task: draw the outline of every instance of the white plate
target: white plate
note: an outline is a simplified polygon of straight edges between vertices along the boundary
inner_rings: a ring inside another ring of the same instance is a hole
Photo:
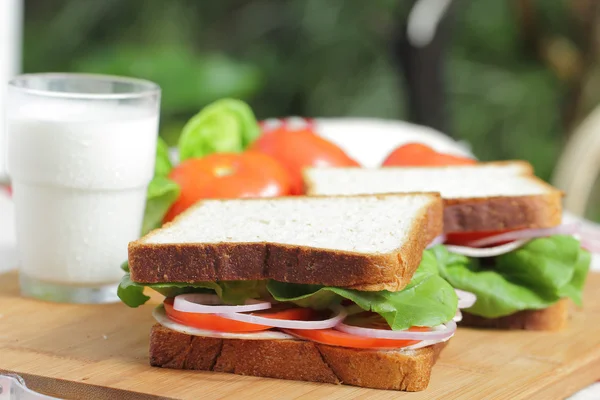
[[[438,151],[456,155],[473,156],[467,144],[456,141],[438,131],[427,127],[416,125],[401,121],[361,118],[347,118],[327,119],[316,118],[315,123],[317,132],[322,136],[335,143],[362,165],[369,168],[379,166],[391,151],[403,144],[414,142],[426,144]]]

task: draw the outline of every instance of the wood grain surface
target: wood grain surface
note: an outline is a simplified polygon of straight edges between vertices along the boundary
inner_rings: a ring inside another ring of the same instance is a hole
[[[121,304],[103,305],[77,305],[48,303],[19,297],[17,274],[0,275],[0,372],[8,371],[20,374],[32,389],[63,398],[126,399],[150,398],[221,399],[373,399],[404,398],[413,400],[424,399],[562,399],[600,378],[600,274],[590,274],[586,290],[584,310],[573,309],[570,328],[558,333],[512,331],[508,332],[460,329],[434,368],[429,388],[424,392],[406,393],[341,386],[240,376],[220,373],[170,370],[149,367],[147,358],[149,330],[152,324],[151,305],[130,309]]]

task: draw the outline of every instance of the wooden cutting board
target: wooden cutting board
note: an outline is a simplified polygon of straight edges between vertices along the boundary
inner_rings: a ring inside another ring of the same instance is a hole
[[[585,298],[586,310],[574,310],[569,329],[559,333],[528,332],[516,331],[508,332],[461,329],[451,341],[434,368],[429,388],[425,392],[409,393],[241,376],[208,372],[170,370],[150,367],[147,360],[148,334],[152,324],[151,305],[132,310],[121,304],[103,305],[83,305],[53,304],[19,297],[16,273],[0,275],[0,372],[13,372],[21,375],[32,389],[62,398],[127,399],[150,398],[225,399],[374,399],[402,398],[411,399],[562,399],[600,378],[600,274],[593,274],[589,277]]]

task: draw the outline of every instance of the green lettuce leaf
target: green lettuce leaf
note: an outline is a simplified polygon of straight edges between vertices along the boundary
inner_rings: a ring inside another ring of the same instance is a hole
[[[294,284],[271,281],[267,284],[267,289],[276,300],[293,302],[303,307],[322,308],[334,303],[338,303],[345,299],[351,300],[364,310],[378,313],[385,319],[393,330],[400,330],[407,329],[413,326],[434,326],[448,321],[454,317],[457,307],[457,297],[453,289],[439,274],[436,266],[437,258],[426,250],[423,255],[422,261],[412,280],[406,288],[398,292],[381,291],[375,292],[369,292],[340,288],[315,285],[306,285]]]
[[[151,298],[143,293],[144,287],[143,285],[139,285],[132,281],[131,281],[129,273],[126,273],[123,277],[119,285],[117,290],[117,294],[123,303],[130,307],[137,307],[147,302]]]
[[[547,308],[563,297],[568,297],[581,306],[583,288],[590,262],[590,254],[579,247],[579,242],[570,236],[557,235],[552,237],[535,239],[515,251],[496,257],[493,269],[482,266],[478,260],[451,253],[443,246],[437,246],[430,250],[435,255],[441,276],[456,288],[474,293],[478,297],[476,302],[467,312],[488,318],[495,318],[509,315],[522,310]]]
[[[265,281],[232,281],[210,282],[199,282],[192,284],[183,282],[177,283],[166,283],[146,284],[136,283],[131,280],[127,263],[125,263],[120,267],[127,272],[123,277],[118,288],[117,294],[121,301],[130,307],[138,307],[148,301],[151,298],[143,293],[144,287],[148,287],[158,292],[166,297],[172,297],[186,293],[210,293],[217,294],[225,304],[243,304],[247,299],[264,297],[266,292],[265,285]]]
[[[569,297],[578,306],[583,306],[583,290],[590,267],[591,263],[591,254],[587,251],[580,249],[577,260],[574,267],[575,269],[573,276],[569,283],[561,288],[559,292],[560,297]]]
[[[477,302],[467,311],[473,314],[493,318],[511,314],[519,310],[543,308],[557,300],[553,298],[545,298],[534,291],[517,283],[513,283],[500,273],[480,267],[477,260],[450,253],[442,246],[436,246],[430,250],[436,255],[441,274],[453,287],[474,293],[477,297]]]
[[[128,273],[130,272],[129,267],[128,261],[126,261],[122,263],[120,267],[124,272]]]
[[[137,307],[147,302],[151,298],[143,293],[144,287],[149,287],[166,297],[172,297],[186,293],[222,293],[221,287],[217,284],[213,282],[206,282],[196,283],[192,285],[188,283],[140,284],[132,281],[129,272],[123,276],[118,288],[117,293],[122,302],[131,307]]]
[[[155,164],[155,169],[154,176],[162,176],[167,177],[172,168],[172,164],[169,157],[169,149],[167,143],[160,137],[158,137],[157,144],[157,148]]]
[[[329,289],[336,289],[319,285],[312,285],[289,283],[271,280],[267,284],[267,289],[273,298],[278,301],[285,302],[292,302],[301,307],[312,308],[318,310],[327,308],[332,305],[341,303],[344,298],[334,291]]]
[[[146,205],[143,219],[142,230],[142,236],[152,230],[160,227],[165,216],[169,209],[179,196],[180,192],[180,188],[177,183],[164,176],[155,176],[150,183],[147,190],[147,194]]]
[[[220,287],[220,291],[215,290],[221,299],[227,304],[243,304],[248,299],[266,298],[267,292],[266,287],[267,281],[263,280],[254,280],[252,281],[220,281],[216,283]]]
[[[260,135],[260,129],[252,110],[244,101],[233,99],[221,99],[207,106],[196,115],[190,119],[183,129],[178,144],[180,161],[192,158],[202,157],[212,153],[221,152],[241,152]]]

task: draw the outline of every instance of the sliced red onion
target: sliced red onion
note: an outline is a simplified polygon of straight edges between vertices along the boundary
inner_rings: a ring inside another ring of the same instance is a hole
[[[159,305],[153,312],[153,315],[157,322],[166,328],[189,335],[195,336],[228,339],[261,340],[285,340],[296,339],[294,337],[282,332],[274,330],[269,330],[256,332],[240,333],[234,333],[206,330],[188,326],[179,323],[172,320],[167,316],[163,305]]]
[[[453,319],[454,322],[458,322],[462,321],[463,316],[461,311],[459,310],[458,309]]]
[[[218,316],[229,319],[244,322],[279,328],[312,330],[319,329],[326,329],[334,327],[345,318],[347,314],[344,308],[340,306],[335,306],[330,309],[334,311],[334,315],[326,320],[316,321],[289,320],[261,317],[256,315],[237,313],[219,313]]]
[[[527,229],[512,231],[496,235],[473,241],[467,244],[471,247],[482,247],[503,242],[516,240],[531,239],[563,234],[566,235],[571,235],[577,233],[579,230],[579,223],[571,223],[569,224],[564,224],[551,228]]]
[[[441,342],[445,342],[449,340],[450,338],[451,337],[441,340],[429,340],[421,341],[418,343],[399,349],[399,351],[415,350],[421,348],[430,346]]]
[[[446,235],[442,234],[434,238],[430,244],[426,247],[428,249],[437,245],[444,243],[446,240]]]
[[[587,250],[592,253],[600,253],[600,241],[596,240],[590,240],[587,238],[583,238],[583,236],[580,240],[581,247]]]
[[[527,238],[522,240],[519,240],[494,247],[482,248],[478,248],[462,246],[450,245],[446,245],[447,250],[453,253],[459,254],[470,257],[479,258],[492,257],[501,255],[515,250],[521,247],[528,242]]]
[[[473,293],[465,291],[459,289],[455,289],[455,291],[458,297],[458,308],[461,309],[469,308],[470,307],[476,302],[477,298]]]
[[[596,227],[598,225],[596,224],[592,225],[590,222],[585,225],[582,224],[577,234],[584,238],[589,238],[595,240],[600,240],[600,228]]]
[[[425,332],[407,331],[409,330],[397,331],[378,329],[374,329],[348,325],[341,323],[335,326],[335,329],[351,334],[359,336],[386,339],[409,340],[440,340],[451,337],[456,332],[456,324],[452,319],[445,324],[435,327],[430,331]]]
[[[225,313],[248,312],[270,309],[272,304],[269,302],[250,299],[246,300],[245,305],[232,306],[230,305],[224,305],[219,297],[213,294],[190,293],[176,296],[174,299],[173,308],[177,311],[192,313]]]

